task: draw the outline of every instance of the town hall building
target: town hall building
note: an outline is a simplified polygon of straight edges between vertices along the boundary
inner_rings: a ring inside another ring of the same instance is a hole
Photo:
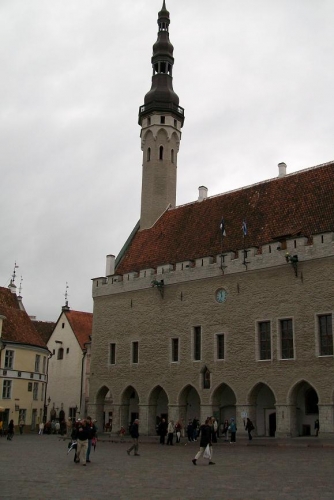
[[[107,255],[106,276],[93,279],[92,291],[94,303],[90,384],[89,413],[102,429],[107,417],[112,416],[113,432],[139,418],[141,434],[154,434],[157,420],[163,416],[185,424],[196,416],[202,423],[207,416],[214,415],[219,421],[235,417],[240,431],[247,416],[254,421],[256,435],[282,437],[314,434],[314,423],[318,418],[322,436],[334,436],[334,375],[333,352],[334,274],[334,161],[288,175],[285,163],[279,163],[278,177],[209,198],[206,187],[201,186],[197,201],[176,207],[178,154],[185,114],[173,89],[173,47],[169,39],[170,16],[164,1],[158,16],[158,38],[153,47],[151,88],[139,109],[143,158],[141,212],[139,221],[117,257]]]

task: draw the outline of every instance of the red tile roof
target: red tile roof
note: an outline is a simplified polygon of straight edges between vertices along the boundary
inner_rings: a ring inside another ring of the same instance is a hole
[[[90,342],[90,337],[92,334],[92,330],[93,314],[85,312],[70,310],[64,312],[68,320],[75,335],[82,350],[86,349],[85,348],[85,343]]]
[[[42,321],[32,320],[33,323],[35,327],[44,341],[46,343],[47,343],[53,331],[56,324],[55,322]]]
[[[309,237],[313,235],[334,230],[334,162],[318,166],[237,190],[178,207],[165,212],[152,228],[136,232],[116,269],[116,275],[148,268],[155,268],[159,265],[175,263],[230,251],[235,251],[243,248],[242,221],[247,220],[248,234],[245,241],[246,247],[260,247],[264,244],[279,240],[280,237],[299,234]],[[225,221],[226,237],[221,241],[220,223],[223,215]]]
[[[20,308],[17,296],[14,294],[7,288],[0,287],[0,314],[6,318],[3,322],[2,331],[2,340],[6,341],[37,346],[46,348],[46,343],[45,343],[36,329],[32,321],[24,310],[20,310]]]

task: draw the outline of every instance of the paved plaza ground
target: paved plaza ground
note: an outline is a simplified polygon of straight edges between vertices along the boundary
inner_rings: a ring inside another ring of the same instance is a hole
[[[85,467],[73,463],[73,452],[67,456],[67,443],[54,436],[16,435],[12,442],[0,437],[0,500],[15,499],[78,499],[82,500],[103,499],[186,499],[276,500],[295,499],[311,500],[334,499],[334,442],[326,442],[313,438],[307,440],[299,439],[283,441],[254,439],[250,445],[244,438],[235,444],[219,443],[214,447],[214,465],[210,466],[201,458],[195,467],[191,461],[198,448],[198,442],[171,446],[160,446],[156,438],[144,438],[140,444],[140,457],[128,456],[126,452],[129,443],[110,442],[104,435],[98,443],[96,451],[92,451],[92,462]]]

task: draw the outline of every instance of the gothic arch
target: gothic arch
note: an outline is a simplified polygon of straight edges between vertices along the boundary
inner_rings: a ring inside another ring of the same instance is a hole
[[[120,420],[121,424],[127,429],[129,425],[131,425],[135,418],[139,418],[139,398],[137,390],[131,385],[130,385],[124,389],[121,395],[121,413]]]
[[[165,418],[168,419],[168,412],[169,398],[167,392],[159,385],[158,385],[152,389],[149,395],[148,402],[149,406],[148,425],[148,431],[150,435],[154,435],[156,431],[157,426],[161,418]]]
[[[319,399],[318,392],[314,386],[304,379],[302,379],[295,383],[290,389],[288,393],[287,401],[291,409],[291,431],[292,435],[302,436],[314,434],[314,421],[319,418],[318,407]],[[320,422],[320,429],[321,427],[321,420]]]
[[[236,398],[234,390],[226,383],[221,383],[216,387],[212,393],[211,400],[212,407],[214,416],[218,419],[219,423],[224,422],[225,418],[226,419],[236,418]]]
[[[267,436],[274,437],[276,430],[276,396],[272,388],[266,382],[257,382],[248,393],[247,401],[250,406],[249,415],[255,426],[256,432],[258,436]]]
[[[187,384],[180,392],[178,397],[178,401],[180,413],[180,419],[186,427],[189,420],[193,420],[195,418],[200,419],[201,400],[198,392],[196,388],[190,384]]]
[[[97,426],[101,429],[112,428],[113,402],[113,397],[111,392],[108,386],[102,385],[98,390],[93,400],[95,405],[95,417],[97,421]]]

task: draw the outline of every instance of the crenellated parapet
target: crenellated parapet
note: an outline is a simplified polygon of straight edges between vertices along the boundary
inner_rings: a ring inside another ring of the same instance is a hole
[[[93,298],[100,296],[144,289],[152,287],[152,282],[163,280],[164,286],[191,281],[236,273],[241,273],[283,266],[292,265],[296,277],[301,277],[303,262],[334,256],[334,232],[314,235],[311,239],[303,236],[269,243],[264,245],[260,248],[254,247],[233,250],[222,254],[207,256],[201,258],[175,263],[167,263],[160,265],[155,269],[151,268],[143,269],[124,274],[105,277],[100,277],[93,279],[93,287],[92,292]]]

